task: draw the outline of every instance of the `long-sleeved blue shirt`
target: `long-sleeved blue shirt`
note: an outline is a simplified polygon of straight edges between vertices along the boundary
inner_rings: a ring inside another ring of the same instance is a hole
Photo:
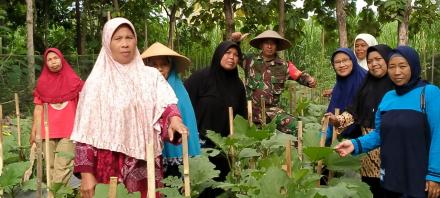
[[[379,106],[376,114],[375,123],[376,128],[368,134],[357,139],[352,140],[355,149],[353,153],[355,154],[367,152],[381,146],[383,152],[383,146],[381,142],[381,123],[382,114],[391,111],[396,111],[404,113],[414,111],[421,113],[421,94],[423,87],[418,87],[403,95],[398,96],[394,90],[388,92],[383,98]],[[427,171],[426,180],[440,182],[440,90],[437,86],[431,85],[426,85],[425,94],[427,120],[429,124],[431,141],[429,151],[428,169]],[[401,126],[405,126],[406,122],[412,122],[410,115],[404,118],[406,119],[398,120],[397,124]],[[423,130],[421,126],[419,130]]]

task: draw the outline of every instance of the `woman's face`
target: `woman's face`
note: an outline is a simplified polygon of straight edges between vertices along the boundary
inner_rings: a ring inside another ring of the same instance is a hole
[[[382,78],[387,72],[387,65],[385,61],[381,55],[376,51],[373,51],[368,54],[367,62],[370,74],[377,78]]]
[[[156,57],[152,57],[148,58],[148,65],[150,65],[158,69],[164,77],[166,79],[168,78],[170,70],[171,70],[171,65],[167,58],[164,56],[154,56]]]
[[[333,59],[333,65],[337,75],[341,77],[344,77],[349,76],[353,69],[353,65],[352,61],[348,55],[342,52],[340,52],[336,54]]]
[[[365,59],[366,57],[367,50],[369,46],[368,45],[365,41],[361,39],[357,39],[355,43],[355,53],[357,58],[361,60]]]
[[[408,83],[411,77],[411,69],[409,64],[405,58],[400,56],[395,56],[397,57],[392,57],[389,62],[388,69],[388,74],[393,83],[398,86],[402,86]]]
[[[220,65],[221,65],[223,69],[228,70],[232,70],[236,68],[239,60],[239,54],[237,49],[233,47],[231,48],[229,48],[224,54],[221,60]]]
[[[127,64],[131,62],[134,58],[135,56],[135,51],[137,42],[134,34],[131,29],[127,26],[123,25],[123,26],[118,27],[116,31],[114,33],[111,39],[110,47],[112,54],[113,59],[118,62],[122,64]]]
[[[48,67],[49,71],[53,72],[57,72],[61,70],[62,66],[61,60],[59,56],[55,53],[53,52],[49,52],[46,57],[46,63]]]

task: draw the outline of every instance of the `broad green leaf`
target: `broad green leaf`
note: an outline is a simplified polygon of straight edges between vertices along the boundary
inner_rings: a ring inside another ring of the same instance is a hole
[[[325,158],[331,154],[333,153],[333,149],[328,147],[307,147],[306,149],[305,147],[303,151],[311,161],[315,162],[321,160]]]
[[[52,184],[51,185],[50,190],[54,195],[56,197],[64,197],[68,195],[73,195],[74,192],[73,189],[68,186],[67,186],[63,183],[54,183]]]
[[[239,158],[243,158],[256,157],[261,155],[255,150],[257,149],[249,148],[243,148],[245,149],[241,150],[238,156]]]
[[[220,151],[216,149],[212,148],[202,148],[202,152],[203,152],[205,156],[214,157],[220,154]]]
[[[181,195],[181,194],[177,188],[161,188],[157,190],[166,197],[169,198],[183,198],[185,197]]]
[[[333,186],[327,186],[319,188],[317,188],[318,195],[319,194],[325,196],[328,198],[350,198],[355,196],[356,194],[356,192],[354,190],[347,188],[347,184],[343,183],[338,183],[337,185]]]
[[[207,130],[207,132],[206,137],[207,137],[218,147],[224,152],[227,152],[226,138],[222,137],[219,133],[209,130]]]
[[[303,143],[304,147],[315,147],[320,146],[320,134],[321,136],[320,129],[320,125],[319,125],[315,123],[308,123],[310,124],[306,124],[305,127],[303,135]]]
[[[341,177],[343,178],[335,178],[331,180],[330,181],[329,185],[336,185],[343,182],[349,185],[346,186],[350,189],[354,189],[356,191],[359,198],[370,198],[374,196],[370,190],[370,186],[367,184],[363,182],[358,179],[347,178]]]
[[[198,157],[189,158],[190,168],[190,174],[191,184],[194,185],[201,184],[210,180],[211,180],[219,175],[220,171],[219,170],[215,170],[215,165],[211,163],[207,157],[201,156],[196,156]]]
[[[285,171],[284,171],[279,168],[275,168],[273,167],[268,169],[268,170],[260,180],[260,195],[259,193],[258,197],[266,198],[269,197],[273,198],[280,197],[286,197],[286,194],[282,194],[282,190],[283,191],[287,192],[288,187],[289,179]]]
[[[140,192],[129,193],[125,187],[124,184],[119,183],[117,186],[117,193],[116,193],[118,198],[140,198]],[[95,188],[95,193],[94,197],[97,198],[108,197],[109,185],[107,184],[97,184]]]
[[[273,149],[281,147],[285,147],[286,144],[288,140],[291,140],[291,142],[294,138],[294,136],[287,134],[279,132],[277,132],[267,140],[263,140],[261,143],[261,145],[265,148],[269,149]]]
[[[2,188],[11,187],[20,183],[25,171],[29,168],[30,164],[30,162],[17,162],[15,163],[9,164],[5,166],[2,174],[0,177],[0,187]]]
[[[165,186],[168,186],[172,188],[181,188],[183,186],[183,182],[182,179],[176,176],[170,176],[168,177],[163,179],[162,181]]]
[[[361,166],[360,159],[359,157],[354,157],[350,155],[349,155],[345,157],[341,157],[336,153],[331,153],[331,155],[327,156],[325,160],[325,164],[326,164],[328,169],[331,170],[335,171],[354,170],[359,170]]]

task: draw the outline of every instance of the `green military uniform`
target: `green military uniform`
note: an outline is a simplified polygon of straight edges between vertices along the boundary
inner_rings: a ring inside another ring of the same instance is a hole
[[[269,61],[265,61],[261,55],[253,56],[246,57],[242,65],[245,72],[245,83],[247,98],[252,101],[252,108],[253,122],[257,124],[262,124],[263,120],[261,112],[261,98],[263,97],[265,101],[266,118],[265,123],[275,119],[277,125],[277,129],[284,133],[295,134],[297,119],[282,109],[279,104],[281,95],[285,87],[285,84],[288,79],[292,79],[289,74],[288,63],[278,57]],[[307,85],[307,79],[311,76],[306,73],[302,73],[300,77],[296,80],[303,85]]]

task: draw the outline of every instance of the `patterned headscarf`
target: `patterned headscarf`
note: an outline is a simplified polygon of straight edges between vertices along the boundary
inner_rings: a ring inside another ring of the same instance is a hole
[[[137,48],[134,59],[129,64],[121,64],[113,59],[110,45],[112,36],[119,26],[126,24],[135,32],[135,30],[131,22],[124,18],[115,18],[108,21],[103,28],[102,47],[99,55],[92,71],[88,78],[80,95],[75,121],[75,125],[72,134],[71,139],[75,141],[91,145],[99,149],[104,149],[123,153],[131,157],[138,159],[146,160],[146,143],[154,142],[154,151],[156,157],[162,154],[162,144],[160,136],[161,129],[158,121],[165,109],[168,105],[177,103],[176,97],[172,89],[157,69],[150,67],[145,67]]]

